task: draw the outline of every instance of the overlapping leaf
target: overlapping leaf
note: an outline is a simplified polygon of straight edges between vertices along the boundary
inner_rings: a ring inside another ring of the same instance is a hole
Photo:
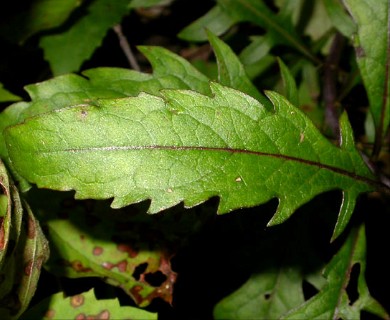
[[[1,186],[3,194],[1,195],[0,232],[0,317],[3,319],[18,319],[18,317],[28,306],[35,292],[42,265],[47,260],[48,254],[48,248],[46,240],[42,232],[38,222],[33,215],[28,205],[22,202],[14,185],[9,179],[3,163],[1,163],[0,168]]]
[[[62,109],[36,117],[27,119],[24,123],[6,129],[5,138],[12,165],[25,179],[42,187],[60,190],[76,190],[76,198],[113,199],[112,207],[117,208],[151,198],[150,213],[158,212],[184,201],[185,206],[192,207],[214,196],[220,197],[218,212],[223,213],[242,207],[254,206],[275,197],[279,198],[279,207],[270,224],[281,223],[291,215],[296,209],[319,193],[333,189],[343,189],[343,201],[334,236],[342,232],[354,208],[356,197],[362,192],[373,190],[378,184],[355,148],[351,129],[345,113],[341,119],[342,145],[338,148],[324,138],[304,115],[281,96],[271,92],[267,93],[275,108],[274,112],[267,111],[258,101],[238,91],[211,83],[212,97],[187,90],[167,90],[162,92],[162,98],[146,94],[131,98],[98,101],[93,104],[88,104]]]

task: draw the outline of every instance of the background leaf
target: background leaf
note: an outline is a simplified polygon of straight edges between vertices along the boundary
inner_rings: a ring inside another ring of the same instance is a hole
[[[205,14],[205,15],[193,22],[189,25],[179,32],[178,37],[184,40],[191,41],[206,41],[208,38],[206,31],[207,30],[218,36],[226,32],[229,28],[233,26],[235,22],[232,18],[227,11],[225,11],[221,6],[217,5]]]
[[[11,10],[6,10],[12,7],[12,3],[2,7],[4,15],[0,25],[0,33],[11,40],[21,43],[25,41],[33,35],[41,31],[51,29],[59,26],[65,22],[73,11],[82,4],[83,0],[56,0],[55,2],[50,0],[35,0],[25,4],[22,10],[18,9],[15,13]]]
[[[389,71],[389,48],[390,44],[389,33],[389,14],[390,6],[387,0],[374,1],[370,0],[357,1],[353,0],[343,0],[357,25],[357,33],[354,38],[357,60],[365,87],[367,91],[370,106],[370,110],[376,127],[376,137],[374,154],[378,156],[382,143],[382,139],[388,130],[390,121],[390,101],[389,94],[390,90]]]
[[[377,183],[355,148],[351,130],[345,114],[341,123],[343,144],[339,149],[327,141],[301,112],[276,93],[267,93],[275,108],[274,113],[268,111],[256,100],[240,92],[214,83],[211,87],[214,97],[208,97],[192,91],[167,90],[162,92],[165,100],[146,94],[131,98],[115,100],[101,100],[95,105],[85,105],[63,109],[27,120],[22,124],[6,129],[5,135],[8,150],[14,168],[29,181],[41,187],[63,190],[75,189],[77,198],[114,199],[112,206],[116,208],[147,199],[152,199],[149,212],[157,212],[175,205],[184,200],[185,206],[192,207],[213,196],[220,196],[219,212],[224,213],[237,208],[257,205],[275,197],[279,197],[280,203],[277,212],[271,221],[272,225],[283,222],[300,206],[319,193],[337,188],[343,190],[344,199],[335,232],[340,235],[353,211],[355,200],[359,193],[372,190]],[[321,183],[310,183],[319,179]]]
[[[228,45],[227,45],[221,40],[210,32],[208,32],[209,41],[212,45],[217,59],[218,65],[218,69],[219,83],[242,91],[248,94],[257,99],[265,106],[269,108],[273,108],[267,98],[257,90],[248,77],[243,66],[237,57]]]
[[[283,319],[315,319],[319,318],[324,319],[333,319],[337,318],[344,319],[356,319],[360,318],[362,310],[370,312],[384,319],[388,319],[389,316],[383,308],[370,296],[365,279],[366,244],[365,229],[362,225],[358,230],[353,230],[340,250],[334,257],[325,270],[323,275],[327,278],[328,283],[318,294],[301,306],[287,314]],[[351,283],[356,279],[351,280],[353,268],[358,272],[353,276],[358,277],[357,283],[357,288],[351,288],[349,292],[355,292],[357,289],[358,298],[352,297],[348,292],[349,283],[356,285]]]
[[[87,292],[82,293],[69,297],[65,297],[61,292],[44,299],[37,305],[21,316],[20,320],[41,319],[47,320],[52,319],[116,319],[120,320],[131,319],[142,319],[149,320],[157,319],[157,314],[133,307],[129,306],[120,306],[118,299],[105,299],[97,300],[92,289]]]
[[[2,83],[0,83],[0,102],[11,102],[21,100],[21,97],[18,96],[13,94],[4,88]]]
[[[50,64],[53,75],[58,75],[78,71],[84,61],[91,57],[92,53],[100,46],[106,33],[111,27],[120,22],[121,18],[129,11],[128,5],[130,0],[117,0],[114,6],[110,0],[93,0],[87,8],[88,12],[77,21],[67,30],[56,34],[52,34],[44,36],[40,39],[40,45],[44,51],[45,58]]]
[[[303,43],[294,28],[290,17],[286,18],[286,17],[276,15],[263,1],[249,0],[218,0],[218,4],[222,6],[225,11],[230,13],[232,18],[236,21],[249,21],[264,28],[270,35],[273,39],[275,43],[280,44],[289,45],[297,50],[311,60],[316,61],[317,59]]]
[[[25,310],[28,306],[35,292],[41,270],[42,265],[47,259],[49,254],[47,241],[42,232],[39,224],[32,213],[28,205],[21,201],[17,190],[10,180],[2,162],[1,164],[1,185],[3,194],[1,198],[2,204],[2,217],[0,217],[0,317],[3,319],[17,319]],[[5,199],[7,199],[7,204],[4,206]]]

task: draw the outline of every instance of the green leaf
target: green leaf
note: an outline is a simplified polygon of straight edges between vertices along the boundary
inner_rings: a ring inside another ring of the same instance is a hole
[[[170,4],[174,0],[131,0],[130,5],[131,8],[140,8],[138,7],[146,8],[154,6],[161,6]]]
[[[178,37],[184,40],[191,41],[206,41],[208,38],[206,30],[210,30],[214,35],[220,35],[227,31],[235,22],[232,18],[227,11],[223,10],[222,6],[216,5],[209,11],[203,16],[192,23],[179,32]]]
[[[26,86],[25,88],[31,98],[32,102],[22,102],[13,104],[0,113],[0,131],[2,132],[6,127],[20,123],[27,118],[68,106],[91,102],[101,98],[116,98],[137,95],[141,92],[147,92],[152,94],[159,95],[160,90],[164,88],[181,89],[191,89],[206,94],[210,94],[209,79],[192,66],[187,60],[163,48],[157,47],[139,47],[140,51],[148,58],[152,65],[154,70],[153,74],[141,73],[133,70],[116,68],[99,68],[87,70],[82,73],[86,78],[74,74],[64,75],[39,83]],[[8,159],[8,152],[2,139],[0,139],[0,155],[11,169],[15,177],[20,183],[21,191],[29,190],[29,184],[14,171]]]
[[[120,221],[107,217],[103,221],[95,215],[87,214],[78,208],[73,208],[67,219],[51,219],[46,223],[52,254],[45,267],[52,273],[61,277],[79,278],[84,277],[99,277],[109,284],[119,287],[134,300],[137,305],[144,307],[150,304],[154,298],[159,298],[167,302],[172,303],[173,286],[176,280],[176,273],[171,270],[169,253],[155,244],[140,241],[146,236],[142,234],[144,223],[136,219]],[[160,283],[148,283],[148,277],[160,274],[162,279]],[[129,215],[134,216],[134,212],[129,211]],[[148,232],[159,232],[154,229]],[[162,243],[164,239],[158,239]]]
[[[0,83],[0,102],[11,102],[21,100],[21,98],[20,97],[13,94],[4,88],[2,83]]]
[[[304,44],[294,29],[291,21],[274,13],[263,1],[251,0],[218,0],[218,3],[225,11],[229,13],[234,21],[248,21],[265,28],[273,39],[275,43],[291,46],[300,52],[305,56],[311,60],[316,61],[318,60]]]
[[[299,271],[291,267],[252,275],[250,279],[238,290],[231,295],[227,297],[217,304],[214,310],[214,319],[230,319],[234,320],[245,319],[278,319],[283,313],[304,302],[302,288],[302,279]]]
[[[258,100],[267,107],[272,108],[272,106],[267,98],[257,90],[247,75],[243,66],[238,58],[229,46],[210,32],[207,32],[211,44],[217,58],[218,66],[219,83],[237,89],[250,95]]]
[[[283,95],[294,105],[299,106],[299,100],[297,87],[293,76],[288,68],[280,58],[278,57],[277,59],[279,66],[282,78],[284,89],[284,93]]]
[[[326,268],[324,272],[324,277],[328,280],[328,284],[316,295],[301,306],[286,315],[283,319],[359,319],[362,310],[372,313],[383,319],[388,319],[389,316],[376,300],[371,297],[365,280],[366,260],[366,244],[365,229],[363,225],[358,229],[354,229],[350,234],[347,240],[343,245],[339,252],[335,255]],[[356,268],[358,272],[357,287],[358,298],[354,301],[351,301],[346,289],[351,279],[352,270]]]
[[[388,0],[345,0],[344,2],[357,25],[357,33],[354,38],[357,60],[365,87],[367,91],[370,107],[370,111],[373,117],[376,129],[376,140],[374,153],[378,154],[382,143],[382,140],[388,130],[390,119],[390,101],[389,94],[390,90],[389,71],[390,59],[389,48],[390,44],[389,33],[389,14],[390,6]]]
[[[48,259],[48,245],[39,225],[28,205],[21,200],[17,190],[9,178],[3,163],[0,163],[0,168],[1,186],[3,194],[1,197],[2,209],[0,220],[0,315],[1,319],[18,319],[18,317],[28,306],[35,292],[39,277],[42,264]]]
[[[25,5],[23,10],[19,10],[17,14],[11,16],[2,21],[1,29],[3,29],[2,33],[7,33],[6,36],[8,37],[12,36],[11,40],[22,43],[35,34],[41,31],[51,29],[62,25],[76,8],[80,6],[83,0],[58,0],[54,1],[48,0],[33,0],[26,10]]]
[[[117,208],[151,198],[150,213],[158,212],[184,201],[185,207],[192,207],[215,195],[220,197],[218,212],[223,213],[242,207],[254,206],[275,197],[279,198],[279,208],[269,224],[282,223],[300,206],[321,192],[341,188],[344,197],[336,230],[336,235],[340,234],[348,221],[359,193],[373,190],[378,184],[355,148],[351,129],[345,113],[341,119],[342,141],[341,147],[334,146],[320,134],[313,124],[296,108],[280,95],[272,92],[267,93],[275,108],[274,112],[267,111],[258,101],[238,91],[212,83],[211,88],[214,96],[210,97],[192,91],[168,90],[161,92],[163,98],[142,94],[137,97],[114,100],[102,100],[92,105],[87,104],[59,110],[28,119],[22,124],[7,128],[5,132],[6,143],[13,166],[24,178],[40,187],[62,190],[76,190],[76,197],[80,199],[87,198],[104,199],[113,198],[112,207]]]
[[[91,57],[96,48],[100,46],[106,33],[111,27],[120,22],[121,18],[129,11],[128,5],[130,0],[117,0],[114,6],[110,0],[94,0],[88,7],[88,13],[75,22],[68,30],[60,33],[43,36],[40,41],[40,45],[44,51],[45,58],[50,64],[53,74],[58,75],[78,71],[84,61]]]
[[[339,0],[323,0],[324,5],[326,10],[333,25],[336,28],[346,37],[351,37],[356,31],[356,26],[350,17],[345,10],[345,8]]]
[[[129,306],[121,306],[117,299],[108,299],[98,300],[95,296],[93,290],[88,290],[90,291],[68,297],[64,297],[64,294],[60,292],[49,297],[41,301],[35,306],[22,315],[21,320],[40,319],[46,320],[53,319],[116,319],[120,320],[131,319],[135,319],[156,320],[158,315],[141,309]]]

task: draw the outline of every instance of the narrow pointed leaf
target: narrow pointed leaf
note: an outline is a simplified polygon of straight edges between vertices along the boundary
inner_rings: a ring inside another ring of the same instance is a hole
[[[218,36],[222,34],[228,30],[235,22],[229,14],[220,6],[216,5],[211,9],[206,14],[195,21],[182,30],[178,35],[178,37],[184,40],[191,41],[205,41],[208,39],[207,35],[206,30],[209,30]]]
[[[370,105],[370,111],[373,117],[376,129],[376,149],[374,152],[378,154],[384,136],[388,130],[390,121],[390,100],[389,95],[390,89],[389,72],[390,60],[390,32],[389,17],[390,5],[388,0],[343,0],[357,25],[357,33],[355,34],[354,43],[356,50],[357,61],[359,66],[362,78],[367,92]]]
[[[272,106],[267,98],[257,90],[247,75],[243,66],[239,59],[228,45],[210,32],[207,32],[210,43],[211,43],[217,59],[218,67],[219,83],[236,89],[246,93],[259,100],[264,105],[267,107],[272,108]]]
[[[288,45],[294,48],[310,59],[316,62],[316,58],[304,44],[293,27],[292,22],[276,14],[266,5],[264,1],[250,0],[218,0],[218,4],[227,12],[228,12],[235,21],[250,21],[264,28],[272,37],[275,43]]]
[[[21,320],[39,319],[47,320],[54,319],[116,319],[120,320],[131,319],[157,320],[157,314],[133,307],[129,306],[121,306],[117,299],[108,299],[98,300],[92,290],[72,296],[66,298],[62,292],[60,292],[44,299],[20,317]]]
[[[338,29],[343,35],[347,37],[351,37],[356,31],[356,26],[346,11],[341,1],[337,0],[324,0],[324,5],[331,21],[334,27]]]
[[[365,280],[366,260],[366,244],[365,229],[363,225],[358,229],[354,229],[350,234],[347,240],[339,251],[330,262],[324,272],[324,276],[328,280],[328,284],[316,295],[301,306],[287,314],[283,319],[359,319],[362,310],[370,312],[384,319],[388,319],[389,316],[383,308],[370,294]],[[357,267],[359,271],[358,276],[357,287],[358,297],[355,301],[351,302],[346,289],[350,280],[352,267]]]
[[[277,58],[282,78],[284,89],[284,95],[293,105],[298,106],[299,106],[299,99],[298,92],[295,80],[287,66],[284,63],[280,58]]]
[[[62,190],[76,190],[76,198],[113,199],[112,207],[117,208],[151,198],[149,212],[154,213],[175,205],[183,200],[186,207],[194,206],[213,196],[220,197],[218,212],[223,213],[242,207],[254,206],[275,197],[279,198],[279,206],[271,224],[281,223],[291,215],[296,209],[319,193],[333,189],[340,189],[349,195],[343,203],[341,222],[343,226],[353,208],[358,193],[373,190],[377,183],[355,148],[351,129],[346,118],[341,124],[343,142],[340,148],[331,144],[300,111],[278,94],[269,91],[268,95],[275,107],[275,112],[267,111],[258,101],[238,91],[212,83],[213,96],[209,97],[192,91],[168,90],[162,92],[164,99],[146,94],[132,98],[100,101],[94,105],[84,105],[59,110],[26,120],[23,124],[7,128],[5,132],[6,143],[13,166],[24,178],[40,187]]]

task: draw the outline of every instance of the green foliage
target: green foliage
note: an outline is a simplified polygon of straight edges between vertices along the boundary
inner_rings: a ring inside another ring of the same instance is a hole
[[[340,234],[353,211],[355,199],[359,193],[371,190],[376,183],[375,179],[361,159],[354,146],[352,134],[345,115],[341,119],[342,144],[340,149],[329,143],[303,114],[280,96],[268,92],[275,109],[273,113],[266,111],[255,99],[217,84],[211,84],[212,98],[190,91],[165,90],[161,92],[163,98],[143,94],[134,98],[96,101],[93,105],[84,104],[27,119],[25,123],[5,129],[5,139],[13,168],[22,176],[39,187],[60,190],[76,190],[76,199],[114,199],[112,206],[118,208],[147,199],[152,199],[149,212],[158,212],[184,201],[185,207],[192,207],[214,196],[220,197],[219,212],[223,213],[242,207],[258,205],[276,196],[280,199],[278,211],[272,220],[272,224],[283,222],[301,205],[319,193],[337,188],[344,190],[342,207],[336,234]],[[322,184],[312,185],[311,180],[320,179]]]
[[[4,20],[0,25],[0,42],[8,50],[38,50],[40,61],[46,60],[48,66],[24,86],[28,99],[15,79],[18,61],[11,63],[0,57],[0,101],[4,107],[0,114],[0,315],[1,319],[113,318],[117,319],[198,318],[232,319],[364,319],[367,314],[390,320],[386,284],[390,274],[380,266],[387,253],[378,250],[387,238],[389,206],[388,128],[390,123],[388,67],[388,1],[219,0],[190,17],[192,3],[168,0],[58,1],[35,0],[22,11],[14,7],[2,13]],[[117,57],[138,62],[141,71],[127,69]],[[131,43],[127,47],[118,31],[118,23]],[[175,32],[165,38],[163,29],[175,24]],[[189,17],[184,28],[181,17]],[[130,51],[138,43],[136,54]]]
[[[390,86],[388,65],[389,61],[389,40],[387,32],[375,32],[378,30],[385,30],[389,29],[388,20],[389,3],[385,1],[373,2],[375,1],[359,1],[345,0],[346,4],[353,17],[357,24],[357,34],[354,40],[354,44],[356,51],[357,60],[367,93],[369,101],[370,110],[375,124],[376,132],[376,140],[374,153],[378,154],[390,122],[390,101],[389,96]],[[376,34],[375,38],[372,34]]]

